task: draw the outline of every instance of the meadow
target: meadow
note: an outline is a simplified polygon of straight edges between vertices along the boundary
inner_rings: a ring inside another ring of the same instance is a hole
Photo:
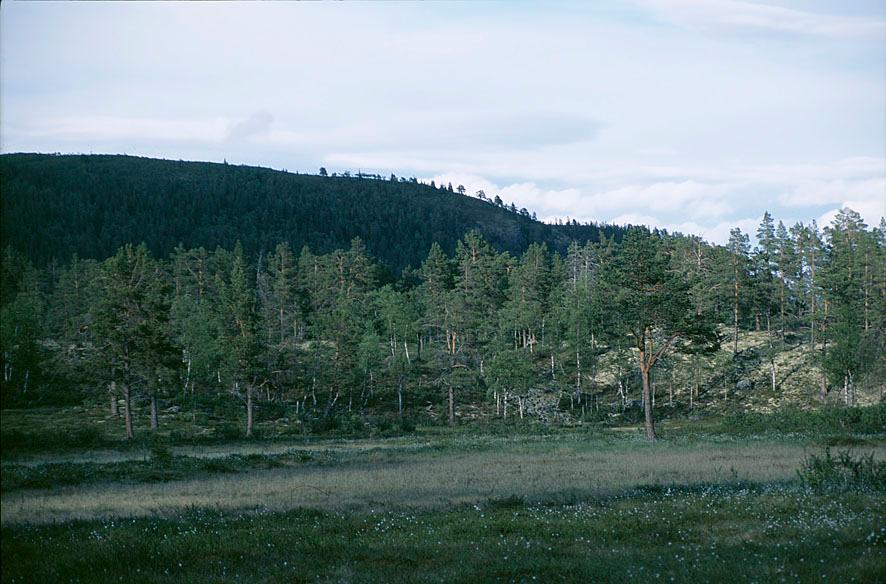
[[[882,406],[860,413],[847,411],[826,423],[815,414],[734,418],[731,430],[704,421],[663,423],[660,441],[647,443],[638,427],[523,428],[522,432],[422,426],[395,436],[267,436],[263,439],[199,442],[170,439],[129,444],[94,435],[85,445],[49,440],[39,447],[18,442],[35,422],[4,410],[4,433],[20,432],[2,448],[2,582],[247,582],[466,582],[626,582],[638,580],[692,582],[882,582],[886,573],[886,434],[876,430]]]

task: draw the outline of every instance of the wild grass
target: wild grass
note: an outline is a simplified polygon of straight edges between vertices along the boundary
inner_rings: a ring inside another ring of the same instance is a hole
[[[541,500],[571,502],[606,496],[639,486],[668,486],[796,481],[796,471],[809,450],[807,444],[769,440],[739,440],[712,442],[686,441],[647,443],[638,438],[626,437],[598,440],[531,439],[461,442],[462,448],[428,443],[413,449],[402,443],[400,447],[320,451],[314,457],[329,457],[330,464],[295,464],[236,473],[214,473],[199,465],[214,459],[182,461],[188,466],[180,477],[139,477],[138,472],[153,472],[135,467],[132,476],[126,476],[126,463],[113,463],[108,467],[87,467],[109,479],[108,483],[83,480],[72,486],[56,485],[51,488],[9,490],[3,495],[2,520],[3,525],[116,517],[140,516],[179,511],[192,506],[223,509],[270,509],[280,511],[301,507],[335,510],[377,507],[441,508],[493,498],[516,496],[530,502]],[[886,447],[875,445],[871,451],[876,460],[886,458]],[[238,461],[243,469],[251,463]]]
[[[228,474],[270,469],[303,464],[320,464],[330,461],[331,457],[324,453],[312,453],[308,451],[297,451],[281,454],[233,454],[215,457],[197,457],[175,456],[170,453],[158,455],[155,449],[149,458],[106,463],[86,462],[70,462],[35,464],[3,464],[0,489],[4,494],[21,489],[45,489],[62,486],[95,484],[108,482],[135,483],[165,482],[217,474]]]
[[[773,432],[724,432],[707,422],[701,432],[663,423],[662,441],[647,443],[635,427],[525,428],[522,432],[422,427],[409,436],[352,439],[303,436],[250,441],[183,443],[168,437],[118,449],[101,442],[92,448],[3,451],[0,514],[3,582],[218,582],[222,581],[417,582],[632,582],[636,581],[727,582],[883,582],[886,519],[881,481],[886,451],[883,434],[846,432],[869,423],[853,413],[838,433],[786,432],[782,424]],[[819,453],[823,443],[852,446],[852,455]],[[800,427],[821,419],[798,414]]]
[[[802,466],[798,471],[798,476],[802,484],[817,492],[844,492],[857,490],[886,493],[886,461],[875,460],[873,453],[855,454],[849,449],[832,456],[830,448],[826,448],[822,455],[810,454],[804,460]]]
[[[791,486],[745,485],[633,490],[618,496],[562,506],[559,501],[531,503],[515,496],[442,510],[371,509],[355,512],[303,510],[246,513],[199,509],[180,510],[170,516],[80,521],[53,525],[2,527],[2,582],[308,582],[705,582],[879,582],[886,573],[884,499],[855,492],[836,499]]]

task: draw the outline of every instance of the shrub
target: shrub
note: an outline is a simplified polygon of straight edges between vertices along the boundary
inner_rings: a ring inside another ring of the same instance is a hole
[[[241,427],[233,423],[228,422],[223,422],[216,426],[216,435],[224,440],[236,440],[244,437],[244,432]]]
[[[515,495],[511,495],[506,497],[492,498],[487,501],[485,507],[490,510],[504,510],[521,509],[526,507],[526,500],[521,496]]]
[[[886,431],[886,402],[866,407],[834,407],[811,411],[792,409],[785,409],[769,414],[755,413],[751,412],[735,414],[727,417],[723,422],[724,431],[740,434],[755,434],[768,432],[799,433],[838,434],[847,432],[865,434],[874,434]]]
[[[152,462],[159,465],[167,465],[171,463],[173,458],[173,454],[169,445],[161,439],[155,438],[150,445],[150,457]]]
[[[830,448],[826,448],[823,456],[812,454],[806,457],[801,467],[797,472],[800,480],[807,487],[815,491],[849,491],[853,490],[876,491],[886,491],[886,462],[874,460],[873,453],[855,457],[849,449],[834,456],[830,453]]]
[[[416,424],[414,420],[408,417],[402,417],[399,421],[400,430],[405,433],[413,433],[416,429]]]
[[[0,443],[3,452],[54,450],[59,451],[83,448],[94,448],[107,445],[107,441],[101,431],[93,427],[84,427],[61,431],[52,430],[48,428],[44,431],[36,432],[25,432],[18,430],[4,431],[0,437]]]

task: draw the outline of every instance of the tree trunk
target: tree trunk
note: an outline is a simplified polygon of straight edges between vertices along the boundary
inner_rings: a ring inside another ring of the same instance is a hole
[[[579,392],[581,391],[581,364],[580,353],[577,349],[576,354],[576,391]]]
[[[737,355],[738,351],[739,325],[739,284],[737,270],[734,275],[734,308],[733,312],[734,320],[733,324],[734,326],[734,330],[733,353]]]
[[[811,294],[810,327],[810,344],[813,355],[815,351],[816,304],[815,277],[815,256],[814,251],[811,255],[810,288]]]
[[[783,348],[785,341],[785,283],[783,277],[780,280],[780,332],[781,344]]]
[[[848,406],[849,405],[855,405],[855,388],[853,383],[852,374],[851,370],[847,372],[849,402]]]
[[[156,395],[152,393],[150,397],[150,421],[152,430],[157,430],[159,426],[157,404]]]
[[[401,377],[398,384],[398,414],[399,418],[403,418],[403,381]]]
[[[643,388],[643,393],[642,398],[644,409],[644,424],[645,436],[647,440],[652,441],[656,439],[653,417],[651,397],[651,392],[649,376],[649,367],[641,365],[641,373]]]
[[[863,313],[864,315],[864,330],[868,331],[870,327],[869,311],[870,301],[869,271],[868,260],[868,254],[866,250],[865,256],[864,275],[863,283],[864,307]]]
[[[253,404],[252,383],[247,384],[247,415],[246,436],[247,438],[252,436],[253,424]]]
[[[450,427],[455,425],[454,399],[454,391],[451,385],[448,388],[448,418]]]
[[[771,380],[772,392],[776,391],[776,374],[775,357],[771,331],[771,317],[767,312],[767,336],[770,356]]]
[[[111,415],[115,417],[119,416],[118,397],[117,392],[116,383],[112,381],[109,386],[110,400],[110,409]]]
[[[128,385],[123,385],[124,409],[124,415],[126,434],[127,439],[133,439],[134,437],[131,410],[130,389]]]

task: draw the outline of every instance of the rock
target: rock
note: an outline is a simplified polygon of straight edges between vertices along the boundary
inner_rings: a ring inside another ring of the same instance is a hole
[[[736,390],[741,391],[747,391],[753,389],[753,383],[750,379],[744,378],[743,379],[739,379],[735,386]]]

